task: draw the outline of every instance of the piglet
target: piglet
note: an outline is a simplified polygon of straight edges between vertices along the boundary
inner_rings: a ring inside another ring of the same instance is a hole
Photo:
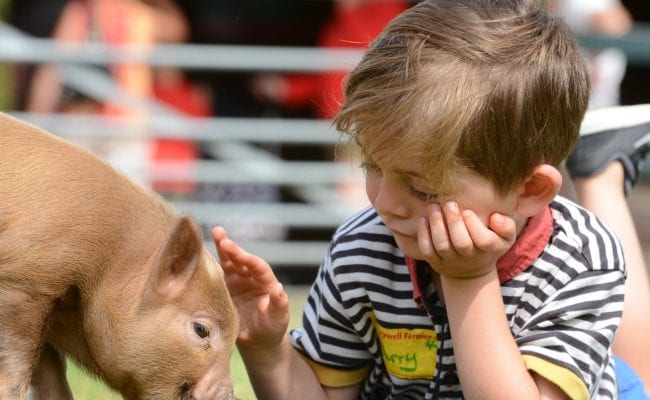
[[[170,399],[221,400],[233,398],[229,366],[238,326],[235,310],[224,281],[222,269],[203,244],[201,229],[190,216],[178,214],[156,194],[137,185],[95,156],[53,135],[4,114],[0,114],[0,400],[26,399],[30,385],[36,399],[71,399],[72,395],[65,379],[65,359],[73,359],[128,399]]]

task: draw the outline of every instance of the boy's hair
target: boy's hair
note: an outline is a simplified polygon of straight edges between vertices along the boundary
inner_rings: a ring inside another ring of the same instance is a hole
[[[334,122],[338,130],[349,135],[362,145],[362,151],[376,161],[397,157],[408,157],[419,161],[433,188],[453,190],[444,175],[455,168],[467,168],[491,181],[499,194],[504,194],[522,182],[537,164],[548,163],[557,166],[566,158],[576,141],[589,96],[589,83],[586,66],[576,40],[564,22],[543,10],[542,5],[529,1],[503,0],[430,0],[417,4],[393,20],[375,40],[359,64],[347,77],[345,91],[346,101]]]

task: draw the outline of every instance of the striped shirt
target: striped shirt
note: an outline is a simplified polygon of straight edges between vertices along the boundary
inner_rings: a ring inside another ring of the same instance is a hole
[[[367,208],[344,222],[337,230],[305,304],[302,328],[291,330],[292,343],[311,365],[323,385],[339,387],[363,382],[360,399],[463,399],[455,364],[452,340],[444,308],[427,273],[419,273],[421,289],[429,313],[414,301],[414,284],[402,252],[374,209]],[[624,276],[624,263],[620,244],[610,231],[591,213],[566,199],[558,197],[549,205],[548,232],[546,236],[534,235],[538,245],[537,256],[513,274],[501,274],[501,289],[508,323],[527,367],[557,384],[573,399],[615,399],[617,391],[611,346],[622,312]],[[530,245],[521,239],[528,229],[527,225],[512,248]],[[508,259],[509,250],[500,260]]]

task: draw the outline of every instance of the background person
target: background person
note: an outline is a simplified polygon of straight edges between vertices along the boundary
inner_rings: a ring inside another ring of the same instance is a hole
[[[621,241],[625,256],[627,272],[623,318],[614,343],[614,352],[629,364],[638,373],[644,384],[646,393],[650,393],[650,337],[647,333],[650,329],[650,282],[648,270],[633,218],[626,200],[626,196],[640,177],[640,171],[647,153],[650,149],[650,104],[599,109],[588,112],[581,129],[582,135],[575,149],[567,161],[567,167],[573,179],[573,184],[579,200],[586,208],[592,211],[614,231]]]

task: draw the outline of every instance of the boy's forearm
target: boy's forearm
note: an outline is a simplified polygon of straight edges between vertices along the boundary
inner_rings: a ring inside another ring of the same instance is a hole
[[[454,353],[465,399],[539,399],[539,390],[533,378],[525,366],[519,350],[513,338],[506,319],[498,278],[495,271],[479,278],[469,279],[453,279],[441,277],[442,284],[454,346]]]
[[[288,400],[292,399],[301,400],[306,398],[318,400],[327,398],[323,389],[312,369],[293,347],[290,342],[289,336],[286,334],[279,346],[273,349],[247,348],[239,345],[239,350],[245,365],[254,390],[258,399]]]

